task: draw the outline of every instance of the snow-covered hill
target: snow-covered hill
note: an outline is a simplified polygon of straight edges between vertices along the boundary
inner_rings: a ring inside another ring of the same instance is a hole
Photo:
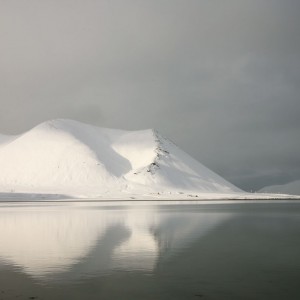
[[[0,136],[0,193],[9,198],[26,193],[31,194],[57,194],[69,197],[90,197],[110,199],[117,198],[121,199],[136,196],[136,198],[151,197],[183,198],[188,195],[197,197],[208,198],[230,198],[245,194],[239,189],[208,169],[154,130],[128,131],[101,128],[70,120],[59,119],[46,122],[41,124],[21,135],[15,136]]]
[[[98,196],[122,193],[139,194],[164,193],[168,192],[175,193],[228,193],[239,192],[240,190],[196,161],[172,143],[153,130],[127,131],[100,128],[75,121],[62,119],[49,121],[41,124],[20,136],[0,136],[0,191],[5,192],[55,192]]]
[[[258,192],[276,193],[286,194],[295,195],[300,195],[300,180],[298,180],[282,185],[278,185],[268,186],[263,188]]]

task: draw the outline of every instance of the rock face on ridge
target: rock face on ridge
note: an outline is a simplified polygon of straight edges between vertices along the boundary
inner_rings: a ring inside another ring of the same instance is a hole
[[[33,192],[70,191],[88,195],[92,190],[92,194],[107,195],[116,192],[138,194],[175,192],[198,193],[227,193],[240,192],[240,190],[198,162],[154,130],[129,131],[101,128],[70,120],[59,119],[45,122],[18,136],[0,136],[0,191]]]

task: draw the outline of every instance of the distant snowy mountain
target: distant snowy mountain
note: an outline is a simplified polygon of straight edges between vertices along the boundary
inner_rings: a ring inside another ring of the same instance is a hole
[[[268,186],[263,188],[258,192],[276,193],[286,194],[295,195],[300,195],[300,180],[298,180],[282,185],[278,185]]]
[[[100,128],[70,120],[59,119],[43,123],[23,134],[18,136],[0,136],[0,192],[63,193],[84,196],[106,196],[121,194],[133,194],[137,195],[175,193],[182,194],[191,193],[195,194],[204,193],[236,193],[242,191],[219,176],[198,162],[154,130],[128,131]]]

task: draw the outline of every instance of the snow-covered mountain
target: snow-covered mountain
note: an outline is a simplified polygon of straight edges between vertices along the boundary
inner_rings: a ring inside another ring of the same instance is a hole
[[[95,197],[102,196],[129,194],[134,195],[166,194],[209,193],[236,193],[242,191],[228,182],[198,162],[154,130],[129,131],[101,128],[70,120],[60,119],[45,122],[18,136],[0,136],[0,192],[61,193],[70,195],[91,196]]]
[[[276,193],[286,194],[295,195],[300,195],[300,180],[298,180],[285,184],[281,185],[277,185],[269,186],[263,188],[258,192]]]

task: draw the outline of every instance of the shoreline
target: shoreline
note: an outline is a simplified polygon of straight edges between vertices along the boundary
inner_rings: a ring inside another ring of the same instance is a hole
[[[57,199],[53,200],[45,199],[12,199],[10,200],[0,199],[0,204],[9,204],[11,203],[18,204],[22,203],[27,204],[66,204],[70,204],[74,203],[81,204],[89,204],[94,203],[106,205],[110,204],[115,205],[125,205],[123,206],[132,205],[183,205],[187,204],[194,205],[201,204],[199,205],[208,204],[238,204],[277,203],[300,203],[300,197],[298,198],[289,198],[251,199],[186,199],[163,199],[159,200],[155,199],[130,199],[132,200],[126,199],[110,199],[112,200],[104,199]]]

